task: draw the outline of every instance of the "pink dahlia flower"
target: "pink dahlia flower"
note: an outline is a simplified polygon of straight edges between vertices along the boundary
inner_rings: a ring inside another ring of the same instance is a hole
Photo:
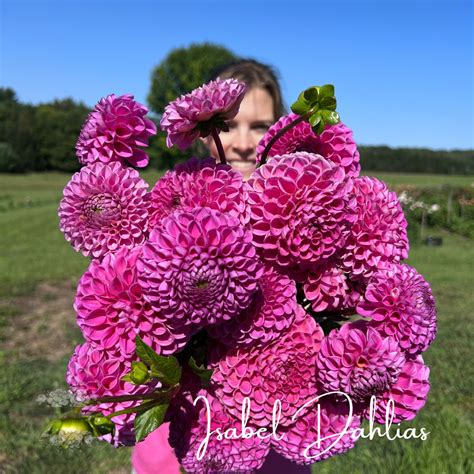
[[[118,350],[123,356],[132,357],[135,351],[135,339],[138,335],[157,352],[164,355],[168,355],[177,351],[185,345],[188,339],[188,333],[172,331],[159,319],[149,303],[144,300],[141,288],[138,283],[136,272],[136,262],[141,250],[141,246],[131,250],[122,248],[114,254],[107,254],[101,262],[94,260],[82,277],[79,284],[74,306],[77,313],[78,323],[86,339],[92,342],[98,347],[105,350]]]
[[[76,153],[81,163],[86,164],[97,162],[107,163],[115,161],[127,162],[134,166],[143,167],[148,164],[148,155],[139,147],[146,147],[150,136],[156,134],[156,125],[150,119],[146,118],[147,108],[134,100],[133,95],[116,96],[112,94],[100,100],[89,115],[82,128],[76,147]]]
[[[179,395],[172,403],[170,410],[170,433],[169,438],[170,444],[175,450],[176,456],[187,473],[221,473],[226,472],[253,473],[261,467],[270,449],[270,440],[253,436],[246,439],[239,438],[235,439],[218,439],[216,434],[210,437],[204,456],[199,460],[197,456],[200,445],[207,435],[207,415],[205,403],[202,399],[197,400],[195,407],[192,402],[199,396],[205,396],[209,403],[211,424],[210,431],[220,430],[223,435],[227,430],[231,430],[238,434],[242,434],[242,422],[240,418],[230,417],[225,411],[215,395],[202,389],[193,395],[188,393]]]
[[[383,335],[396,339],[403,350],[412,355],[418,354],[426,350],[436,336],[437,330],[437,318],[435,302],[430,286],[416,270],[405,264],[400,265],[393,265],[379,270],[369,282],[363,301],[357,307],[358,313],[371,319],[370,324],[378,330]]]
[[[264,274],[259,281],[259,291],[255,293],[252,303],[238,315],[229,321],[208,327],[207,330],[210,335],[229,346],[251,346],[264,345],[278,337],[292,325],[297,310],[296,289],[296,283],[267,264]]]
[[[357,204],[357,219],[352,227],[350,236],[347,240],[342,258],[342,265],[345,271],[351,274],[351,277],[360,278],[367,280],[380,266],[391,262],[398,263],[403,259],[407,258],[409,247],[406,229],[407,223],[396,194],[389,191],[384,183],[374,178],[366,177],[361,177],[354,180],[354,193]]]
[[[214,158],[199,159],[194,157],[184,163],[176,165],[173,171],[169,171],[161,178],[157,182],[151,192],[150,205],[150,228],[152,228],[164,218],[176,211],[190,210],[196,207],[207,207],[230,214],[239,219],[243,226],[249,222],[249,213],[247,201],[247,185],[243,180],[241,174],[235,171],[228,165],[216,163]]]
[[[305,314],[303,309],[298,307],[298,313],[292,326],[275,341],[263,347],[231,348],[218,363],[214,370],[211,381],[215,386],[218,399],[232,416],[239,417],[242,410],[242,403],[245,397],[249,397],[251,402],[250,419],[255,426],[265,427],[271,425],[273,406],[277,399],[281,401],[281,415],[280,425],[285,426],[291,424],[291,418],[298,409],[316,395],[316,382],[315,362],[323,337],[323,331],[313,318]]]
[[[207,137],[214,126],[219,126],[225,121],[234,118],[238,111],[247,89],[245,84],[234,79],[217,80],[208,83],[177,99],[166,107],[160,122],[161,129],[167,132],[167,147],[177,145],[181,150],[185,150],[199,137]]]
[[[360,417],[353,414],[350,418],[347,403],[337,402],[325,396],[310,405],[309,412],[304,415],[297,417],[296,422],[288,427],[282,429],[278,434],[282,436],[281,440],[272,439],[272,448],[286,458],[301,465],[308,465],[346,452],[354,447],[359,435]],[[320,414],[318,419],[318,409]]]
[[[320,264],[329,258],[344,245],[355,217],[355,203],[351,197],[352,181],[347,179],[343,169],[317,155],[302,152],[291,155],[277,156],[255,171],[248,182],[250,187],[249,197],[254,243],[265,260],[283,267]]]
[[[359,285],[348,277],[338,265],[330,263],[306,273],[303,288],[305,296],[311,303],[312,308],[314,312],[329,311],[329,312],[351,310],[355,308],[361,296]]]
[[[120,247],[132,248],[144,242],[147,233],[148,211],[148,206],[146,198],[147,184],[135,170],[123,167],[119,162],[108,164],[98,163],[84,167],[74,175],[63,191],[64,196],[60,203],[58,214],[60,218],[60,229],[76,251],[80,251],[86,256],[99,258],[109,252],[114,252]]]
[[[320,135],[316,135],[308,122],[303,121],[287,132],[275,142],[269,152],[268,157],[280,155],[290,154],[298,152],[307,152],[321,155],[326,159],[335,163],[343,168],[348,176],[357,177],[360,172],[360,156],[354,139],[352,130],[342,123],[327,127]],[[262,154],[267,145],[279,131],[294,121],[300,116],[291,112],[289,115],[282,117],[273,125],[267,131],[257,147],[257,162],[259,162]]]
[[[425,404],[430,387],[429,382],[429,368],[424,365],[421,354],[414,359],[407,360],[396,382],[391,388],[376,398],[376,408],[374,412],[374,420],[378,423],[384,424],[387,416],[387,407],[389,400],[393,400],[393,412],[394,414],[393,423],[399,423],[403,421],[409,421],[415,418],[416,414],[422,409]],[[369,407],[364,414],[367,419],[371,417]],[[389,421],[391,418],[391,409],[389,409]]]
[[[143,394],[154,389],[153,385],[145,386],[138,386],[122,381],[121,377],[130,371],[131,361],[122,357],[117,351],[105,351],[87,342],[76,347],[67,369],[66,381],[81,400],[101,398],[107,396],[117,396],[135,394]],[[115,430],[112,436],[108,435],[104,437],[106,441],[116,446],[123,445],[133,445],[135,441],[133,426],[134,414],[124,414],[111,418],[115,425]],[[117,411],[137,405],[142,402],[124,402],[104,403],[83,408],[83,412],[87,414],[99,412],[106,416]]]
[[[209,208],[197,208],[190,211],[175,213],[164,219],[151,233],[149,241],[143,246],[143,252],[137,263],[139,278],[145,297],[171,327],[193,325],[195,329],[234,317],[250,304],[263,272],[263,267],[256,256],[250,232],[244,229],[235,217]]]
[[[332,330],[323,341],[316,360],[317,376],[322,392],[340,391],[348,394],[354,402],[363,403],[373,395],[379,394],[390,388],[396,381],[406,359],[401,352],[395,339],[382,336],[364,320],[359,322],[345,324],[339,329]]]

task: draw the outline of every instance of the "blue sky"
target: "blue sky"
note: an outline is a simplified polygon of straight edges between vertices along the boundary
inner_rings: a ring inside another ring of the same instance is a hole
[[[273,64],[281,74],[283,91],[287,103],[291,103],[301,90],[311,85],[335,83],[341,119],[354,130],[356,141],[362,144],[387,144],[391,146],[424,146],[434,148],[473,148],[473,9],[471,1],[449,0],[297,1],[230,0],[160,1],[74,0],[52,1],[1,0],[1,85],[14,88],[22,101],[36,103],[69,96],[91,105],[108,93],[133,93],[138,100],[146,103],[151,71],[173,48],[203,41],[220,43],[242,56],[249,56]]]

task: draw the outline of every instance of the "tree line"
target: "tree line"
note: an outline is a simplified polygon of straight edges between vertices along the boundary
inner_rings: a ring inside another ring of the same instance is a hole
[[[12,88],[0,88],[0,172],[17,173],[54,170],[69,172],[77,171],[80,166],[75,154],[75,144],[90,107],[71,98],[61,99],[36,105],[22,103]],[[233,52],[221,46],[209,43],[202,43],[174,49],[152,72],[150,92],[147,99],[151,114],[150,118],[158,124],[161,113],[168,102],[208,81],[215,69],[238,58]],[[474,174],[474,150],[446,150],[442,151],[419,148],[393,148],[386,146],[359,146],[363,170],[444,174]],[[184,152],[166,147],[164,132],[159,132],[150,141],[148,152],[150,156],[150,167],[158,169],[169,169],[177,162],[186,160],[191,154],[203,154],[204,150],[197,148]]]

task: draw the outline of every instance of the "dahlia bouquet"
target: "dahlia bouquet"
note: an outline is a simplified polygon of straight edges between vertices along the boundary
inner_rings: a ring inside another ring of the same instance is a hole
[[[220,156],[187,160],[159,179],[151,190],[135,168],[147,165],[146,147],[157,126],[146,117],[147,109],[129,95],[105,97],[95,107],[84,124],[75,150],[83,166],[66,186],[59,208],[60,228],[75,250],[92,259],[88,269],[80,279],[74,305],[85,342],[76,348],[67,368],[67,381],[80,404],[80,412],[49,424],[48,433],[60,433],[65,422],[76,418],[79,428],[118,446],[135,444],[164,423],[170,421],[170,443],[186,472],[253,472],[260,468],[271,449],[297,464],[311,464],[352,449],[360,436],[362,419],[379,423],[411,421],[425,403],[429,387],[429,371],[421,356],[436,336],[436,308],[430,286],[416,270],[403,262],[408,256],[407,224],[397,197],[378,179],[360,175],[359,153],[351,130],[339,120],[333,86],[311,87],[300,94],[290,113],[271,127],[258,146],[258,167],[247,182],[227,164],[218,134],[237,113],[247,87],[236,80],[215,80],[168,104],[161,118],[161,128],[167,132],[167,144],[184,150],[200,137],[213,136]]]

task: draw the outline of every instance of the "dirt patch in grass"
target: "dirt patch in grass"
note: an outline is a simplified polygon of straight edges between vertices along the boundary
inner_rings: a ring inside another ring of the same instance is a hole
[[[0,349],[17,358],[43,358],[53,363],[71,353],[71,339],[78,331],[72,306],[76,290],[77,281],[66,281],[58,283],[40,283],[30,296],[5,299],[0,299],[0,312],[7,319],[3,322],[0,339]]]

